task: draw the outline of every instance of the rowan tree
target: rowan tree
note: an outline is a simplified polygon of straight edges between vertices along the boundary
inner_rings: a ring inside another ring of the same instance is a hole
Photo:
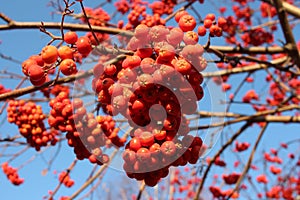
[[[236,0],[228,1],[192,0],[186,1],[172,0],[150,1],[125,0],[92,2],[87,0],[52,0],[47,3],[30,1],[4,4],[0,11],[0,56],[1,62],[0,103],[1,123],[0,138],[2,177],[1,185],[3,198],[17,199],[21,198],[42,199],[181,199],[299,199],[300,193],[299,123],[300,83],[299,77],[300,59],[299,21],[300,15],[299,2],[291,0]]]

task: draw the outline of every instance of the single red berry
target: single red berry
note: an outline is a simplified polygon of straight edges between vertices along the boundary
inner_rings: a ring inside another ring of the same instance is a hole
[[[205,36],[206,34],[206,28],[203,26],[199,26],[198,29],[198,35],[201,36]]]
[[[76,33],[77,32],[70,31],[64,34],[64,41],[69,44],[75,44],[78,39],[78,37]]]
[[[77,41],[76,44],[76,45],[78,52],[84,56],[87,56],[92,50],[92,46],[91,46],[89,38],[85,36],[80,37]]]
[[[191,31],[195,28],[196,24],[196,21],[194,17],[190,15],[185,15],[181,17],[178,23],[180,28],[181,28],[183,32]]]
[[[77,72],[76,64],[74,60],[70,59],[64,59],[60,64],[59,66],[62,73],[67,76],[74,74],[78,73]]]

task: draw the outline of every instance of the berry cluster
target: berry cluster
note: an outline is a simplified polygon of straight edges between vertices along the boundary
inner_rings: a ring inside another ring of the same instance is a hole
[[[214,14],[207,14],[203,22],[203,26],[199,26],[198,29],[198,35],[200,36],[204,36],[206,33],[206,29],[210,30],[209,31],[210,36],[213,37],[215,36],[218,37],[222,36],[222,33],[224,29],[227,29],[227,20],[223,17],[219,17],[217,21],[216,18]]]
[[[250,145],[250,143],[246,142],[241,142],[241,143],[237,141],[235,143],[235,151],[240,152],[244,151],[248,149]]]
[[[68,97],[68,94],[64,92],[60,92],[56,98],[50,101],[50,105],[52,109],[49,116],[48,121],[49,125],[54,128],[63,132],[67,132],[66,137],[68,141],[69,146],[74,147],[74,152],[79,160],[85,159],[89,159],[90,163],[96,163],[100,165],[109,161],[109,159],[107,155],[103,153],[100,147],[113,144],[119,147],[124,145],[124,142],[122,138],[119,138],[117,134],[119,129],[115,128],[115,123],[110,116],[106,117],[99,116],[96,119],[92,113],[88,113],[83,105],[83,102],[79,99],[74,99],[72,103]]]
[[[272,77],[267,77],[267,81],[270,82],[271,82],[269,86],[269,91],[270,97],[267,97],[266,100],[269,105],[274,106],[281,104],[284,99],[285,99],[288,92],[286,89],[281,87],[281,85],[276,82],[271,81],[272,79]],[[300,93],[300,80],[296,77],[292,77],[290,73],[288,72],[286,72],[280,73],[277,69],[274,74],[278,76],[279,79],[287,84],[292,90],[295,94],[295,95],[299,95]],[[299,103],[299,99],[297,98],[292,98],[291,101],[292,103],[297,104]]]
[[[82,58],[87,56],[92,51],[92,47],[93,41],[90,40],[92,34],[87,34],[87,36],[83,36],[79,38],[75,32],[70,31],[64,34],[64,40],[68,45],[63,45],[58,48],[52,45],[48,45],[43,48],[39,55],[34,55],[30,57],[22,63],[22,71],[30,80],[33,85],[39,86],[50,80],[48,76],[50,74],[54,74],[56,66],[58,66],[61,73],[67,76],[73,75],[77,73],[77,67],[76,62],[81,62]]]
[[[39,106],[32,102],[26,102],[22,100],[10,100],[7,110],[7,116],[8,122],[16,124],[18,126],[20,134],[26,138],[28,144],[33,147],[38,151],[39,151],[42,146],[46,146],[50,143],[54,146],[58,140],[57,138],[58,132],[52,129],[48,131],[46,129],[43,121],[46,117],[42,110],[41,106]]]
[[[124,138],[119,138],[118,133],[119,129],[115,127],[115,123],[111,116],[99,116],[95,118],[93,113],[87,113],[81,117],[78,113],[83,111],[84,107],[80,107],[79,100],[75,99],[73,104],[75,110],[74,119],[76,123],[76,132],[68,132],[67,134],[68,144],[74,147],[74,152],[78,159],[88,158],[91,163],[95,163],[99,165],[109,162],[109,156],[103,152],[101,147],[105,147],[109,148],[113,145],[120,147],[124,145]]]
[[[247,25],[252,25],[251,18],[252,14],[254,13],[252,9],[248,6],[242,7],[235,5],[234,6],[233,4],[232,9],[236,16],[239,21],[243,20]]]
[[[183,116],[195,113],[197,109],[197,103],[203,96],[203,91],[200,85],[203,80],[201,73],[206,67],[206,60],[202,57],[204,50],[202,46],[184,38],[184,32],[191,31],[195,28],[195,24],[187,19],[193,19],[191,15],[183,15],[180,20],[183,18],[188,21],[179,22],[180,28],[174,28],[170,30],[162,26],[155,26],[150,28],[145,25],[138,25],[135,30],[134,37],[129,40],[128,49],[135,51],[134,55],[126,57],[123,61],[114,64],[104,65],[99,62],[94,68],[93,89],[98,96],[98,100],[104,112],[113,116],[120,114],[126,118],[133,129],[131,132],[131,139],[127,145],[124,155],[125,164],[124,168],[130,177],[140,180],[145,179],[147,185],[154,186],[159,180],[167,174],[169,166],[185,165],[187,162],[196,163],[199,157],[199,152],[203,141],[198,137],[189,136],[188,120]],[[182,42],[189,44],[182,48],[179,44]],[[162,165],[158,165],[157,162],[163,159]],[[154,178],[147,178],[149,174]]]
[[[209,189],[212,194],[214,198],[219,199],[226,199],[227,196],[228,198],[230,194],[233,193],[231,196],[232,199],[236,199],[239,198],[239,193],[237,192],[233,192],[233,189],[230,189],[223,191],[218,187],[216,186],[210,186]]]
[[[90,24],[92,25],[99,26],[105,26],[106,24],[110,19],[110,15],[105,11],[101,8],[99,7],[95,9],[91,8],[85,7],[85,10],[87,15],[89,19],[88,19]],[[83,23],[87,23],[87,21],[86,17],[82,17],[81,20]]]
[[[41,91],[45,97],[50,98],[50,95],[52,95],[56,97],[60,92],[66,92],[68,95],[70,92],[70,88],[68,86],[60,85],[54,85],[54,86],[41,89]]]
[[[9,166],[7,162],[4,162],[2,165],[2,169],[4,173],[7,177],[11,183],[17,186],[23,183],[24,181],[24,179],[19,177],[18,172],[18,170],[17,169],[10,166]]]
[[[127,174],[130,178],[134,178],[138,180],[144,180],[148,186],[155,186],[161,178],[163,178],[167,176],[169,172],[169,167],[174,166],[184,166],[188,163],[195,164],[199,158],[200,151],[202,144],[201,138],[187,135],[181,140],[180,139],[166,140],[163,139],[159,140],[155,139],[152,133],[147,131],[141,132],[139,137],[137,136],[131,139],[130,143],[128,144],[124,153],[123,154],[123,158],[125,162],[123,167]],[[156,134],[157,138],[161,135]],[[163,130],[160,132],[164,132]]]
[[[260,8],[261,14],[261,16],[265,18],[269,17],[274,18],[272,17],[276,16],[277,12],[275,7],[265,2],[261,2]]]
[[[60,173],[59,176],[59,182],[64,184],[65,186],[69,188],[73,186],[75,182],[73,182],[75,181],[71,179],[69,174],[66,172],[64,171]]]
[[[235,184],[237,182],[241,175],[242,174],[238,173],[233,172],[233,173],[227,175],[223,174],[222,179],[223,177],[224,182],[229,185]]]
[[[130,5],[128,1],[124,0],[119,0],[115,2],[114,5],[116,8],[116,10],[122,14],[123,14],[127,13],[130,9]]]
[[[159,2],[159,1],[154,2],[150,4],[146,1],[141,1],[135,0],[129,3],[128,5],[128,2],[123,0],[116,2],[117,10],[123,14],[127,12],[129,12],[128,17],[127,15],[128,21],[128,22],[124,27],[124,29],[128,30],[133,29],[139,25],[140,24],[144,24],[150,27],[157,25],[163,25],[166,23],[165,21],[161,16],[168,13],[172,12],[174,6],[174,2],[171,0],[167,0]],[[146,9],[148,6],[151,10],[152,8],[152,14],[148,14]]]
[[[249,31],[245,33],[241,36],[241,38],[244,42],[245,46],[250,45],[258,46],[263,44],[266,43],[271,43],[274,41],[274,37],[272,33],[265,30],[266,29],[261,28],[257,28]]]

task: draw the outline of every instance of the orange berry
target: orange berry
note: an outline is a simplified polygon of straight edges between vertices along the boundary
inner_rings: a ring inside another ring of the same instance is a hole
[[[60,64],[60,69],[63,74],[67,76],[77,73],[77,70],[75,61],[74,61],[71,59],[64,59]]]
[[[56,62],[56,61],[58,57],[58,52],[56,47],[51,45],[49,45],[45,47],[42,50],[41,55],[44,62],[48,64],[52,64],[52,63]]]
[[[69,58],[69,59],[73,59],[73,55],[74,53],[73,51],[70,47],[66,46],[61,46],[58,50],[58,54],[61,59],[63,60]]]
[[[78,37],[76,33],[77,32],[70,31],[64,34],[64,41],[69,44],[75,44],[78,39]]]

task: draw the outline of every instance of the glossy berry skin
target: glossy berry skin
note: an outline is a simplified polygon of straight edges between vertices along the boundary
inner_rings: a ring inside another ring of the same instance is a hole
[[[57,61],[58,55],[58,51],[56,47],[51,45],[49,45],[47,46],[42,49],[41,55],[43,60],[46,64],[52,64]]]
[[[67,76],[77,73],[76,63],[71,59],[66,59],[62,61],[59,66],[60,66],[60,69],[63,74]]]
[[[36,80],[30,79],[30,82],[35,86],[40,86],[44,84],[47,80],[47,77],[46,76],[42,76],[40,79]]]
[[[203,26],[199,26],[198,29],[198,35],[201,36],[205,36],[206,34],[206,28]]]
[[[73,59],[73,55],[74,53],[72,49],[70,47],[66,46],[61,46],[58,50],[58,54],[59,56],[62,60],[67,59]]]
[[[206,15],[205,19],[210,19],[212,21],[216,20],[215,19],[215,15],[211,13],[210,13]]]
[[[165,141],[161,146],[161,151],[163,155],[170,157],[175,155],[176,151],[176,147],[173,141]]]
[[[28,73],[31,80],[36,81],[37,81],[43,78],[45,73],[41,66],[37,65],[31,65],[28,69]]]
[[[185,43],[185,44],[189,45],[193,45],[197,43],[198,43],[199,37],[198,39],[198,34],[196,32],[192,31],[189,31],[185,33],[183,39],[183,40]]]
[[[70,31],[64,34],[64,41],[69,44],[75,44],[78,39],[78,37],[76,33],[77,32]]]
[[[82,54],[83,56],[87,56],[92,50],[92,45],[91,47],[90,41],[88,37],[83,36],[81,37],[77,40],[76,45],[78,52]]]
[[[213,23],[212,20],[208,19],[205,19],[204,22],[204,27],[206,28],[210,28],[211,27]]]
[[[176,22],[178,23],[181,17],[185,15],[188,15],[188,12],[184,10],[182,11],[180,11],[176,13],[175,18]]]
[[[178,23],[179,26],[183,32],[192,31],[196,26],[196,21],[194,17],[190,15],[185,15],[181,17]]]
[[[129,148],[134,151],[135,151],[135,152],[139,150],[142,146],[139,139],[137,138],[132,138],[132,139],[129,144]]]

